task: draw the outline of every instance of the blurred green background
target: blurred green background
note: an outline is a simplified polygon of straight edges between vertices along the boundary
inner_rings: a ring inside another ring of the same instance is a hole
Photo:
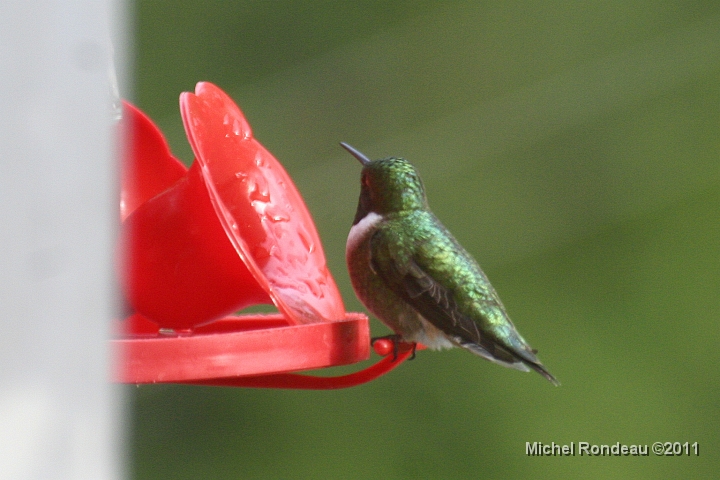
[[[396,155],[412,159],[423,176],[434,212],[484,267],[518,328],[563,385],[556,389],[538,375],[504,369],[462,351],[421,352],[417,359],[369,385],[341,391],[317,392],[163,386],[129,387],[131,422],[129,438],[130,471],[136,479],[335,478],[716,478],[720,462],[719,306],[720,267],[720,3],[715,1],[502,2],[376,1],[153,1],[134,2],[134,101],[161,125],[178,157],[192,162],[178,111],[177,96],[205,79],[225,89],[245,112],[258,139],[286,166],[314,215],[330,265],[350,311],[364,311],[352,293],[344,262],[344,247],[359,193],[359,164],[337,145],[345,140],[374,158]],[[700,457],[527,457],[527,442],[651,444],[656,441],[700,442]],[[373,335],[387,334],[386,328],[373,319]]]

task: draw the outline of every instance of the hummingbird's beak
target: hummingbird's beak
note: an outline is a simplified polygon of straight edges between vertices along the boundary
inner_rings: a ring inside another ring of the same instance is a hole
[[[362,163],[363,166],[367,166],[372,161],[368,157],[355,148],[344,142],[340,142],[340,145],[344,148]]]

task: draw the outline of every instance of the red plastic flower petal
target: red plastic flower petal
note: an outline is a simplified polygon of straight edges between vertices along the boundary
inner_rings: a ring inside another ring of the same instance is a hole
[[[194,93],[182,93],[180,100],[181,112],[187,135],[203,174],[217,214],[231,242],[259,283],[265,288],[280,311],[298,323],[339,320],[345,317],[345,309],[337,287],[327,268],[322,246],[311,216],[290,177],[277,160],[254,138],[249,124],[240,110],[230,97],[212,83],[199,82]]]
[[[162,134],[156,125],[141,111],[127,102],[123,102],[124,111],[122,124],[125,129],[123,133],[126,140],[122,167],[120,212],[122,222],[138,207],[148,200],[167,189],[186,174],[187,168],[171,154],[170,150]]]

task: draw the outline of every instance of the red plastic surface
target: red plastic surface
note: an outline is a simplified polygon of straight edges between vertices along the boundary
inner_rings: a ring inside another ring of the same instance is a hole
[[[125,321],[123,326],[132,332],[112,341],[122,360],[116,381],[127,383],[176,383],[211,386],[298,389],[313,389],[318,390],[347,388],[367,383],[392,370],[413,355],[413,344],[398,344],[396,358],[392,342],[383,339],[375,343],[375,350],[386,356],[378,362],[353,374],[330,377],[285,373],[291,371],[349,364],[368,359],[369,345],[367,318],[364,314],[349,314],[344,321],[290,326],[282,315],[265,315],[228,317],[199,328],[192,334],[184,336],[163,335],[154,323],[137,314]],[[325,348],[318,348],[318,341],[325,343]],[[417,345],[418,351],[425,346]]]
[[[121,275],[127,302],[133,310],[151,319],[163,327],[186,331],[255,304],[273,303],[295,324],[337,320],[345,317],[345,309],[335,282],[327,268],[319,236],[302,198],[280,163],[253,138],[249,124],[233,101],[217,87],[208,83],[198,83],[197,94],[184,93],[181,97],[181,114],[197,160],[188,171],[172,156],[162,134],[142,112],[126,103],[124,129],[131,135],[123,164],[121,201],[122,233]]]
[[[327,390],[354,387],[371,381],[393,370],[413,355],[413,344],[402,344],[398,345],[398,352],[396,357],[389,353],[383,359],[369,367],[351,374],[333,377],[324,377],[296,374],[284,374],[231,378],[223,378],[183,382],[189,384],[209,386],[222,386],[268,388]],[[426,347],[418,345],[418,350]]]
[[[122,126],[128,139],[123,163],[121,203],[122,245],[119,267],[126,297],[134,313],[116,327],[124,333],[112,342],[121,359],[115,380],[127,383],[180,383],[204,385],[315,389],[344,388],[370,381],[400,365],[412,352],[411,346],[403,344],[396,349],[385,346],[384,352],[397,351],[369,368],[341,377],[316,377],[289,372],[355,363],[369,358],[369,329],[366,315],[346,313],[338,290],[327,268],[320,240],[303,200],[283,167],[253,138],[249,124],[232,100],[213,84],[198,83],[195,94],[184,93],[181,97],[181,111],[186,131],[198,160],[188,170],[172,156],[162,134],[148,117],[127,103]],[[248,305],[273,302],[281,311],[279,315],[226,316]]]
[[[164,327],[179,330],[187,330],[232,313],[247,306],[271,302],[270,296],[252,274],[234,248],[215,213],[199,166],[196,162],[185,175],[169,189],[149,200],[135,210],[124,222],[122,231],[125,250],[125,292],[133,309]]]
[[[287,372],[355,363],[369,358],[369,332],[367,316],[360,314],[348,314],[344,320],[300,325],[290,324],[284,316],[278,314],[228,317],[199,328],[189,335],[163,334],[150,322],[138,316],[128,320],[136,332],[112,341],[120,353],[121,367],[116,380],[126,383],[196,382],[214,379]]]
[[[138,207],[151,198],[167,189],[187,173],[187,168],[172,155],[166,142],[161,132],[145,114],[129,103],[123,102],[124,111],[122,124],[124,128],[125,148],[122,165],[121,178],[121,193],[120,210],[122,222]]]
[[[321,242],[310,214],[290,177],[279,162],[254,138],[249,124],[238,107],[221,89],[207,82],[199,82],[194,94],[186,92],[180,96],[181,112],[187,135],[203,174],[217,215],[234,247],[281,312],[297,323],[338,320],[344,317],[345,311],[339,291],[327,268]]]

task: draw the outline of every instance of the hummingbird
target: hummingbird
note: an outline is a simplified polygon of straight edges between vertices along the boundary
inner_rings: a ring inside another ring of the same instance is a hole
[[[476,261],[458,242],[430,210],[423,183],[415,167],[404,158],[392,157],[373,161],[353,147],[343,142],[341,146],[362,163],[360,196],[356,213],[346,244],[346,260],[353,288],[358,298],[370,312],[395,332],[396,340],[415,344],[420,343],[435,351],[458,346],[492,362],[522,371],[533,369],[555,385],[560,384],[537,358],[536,353],[517,331],[498,295]]]

